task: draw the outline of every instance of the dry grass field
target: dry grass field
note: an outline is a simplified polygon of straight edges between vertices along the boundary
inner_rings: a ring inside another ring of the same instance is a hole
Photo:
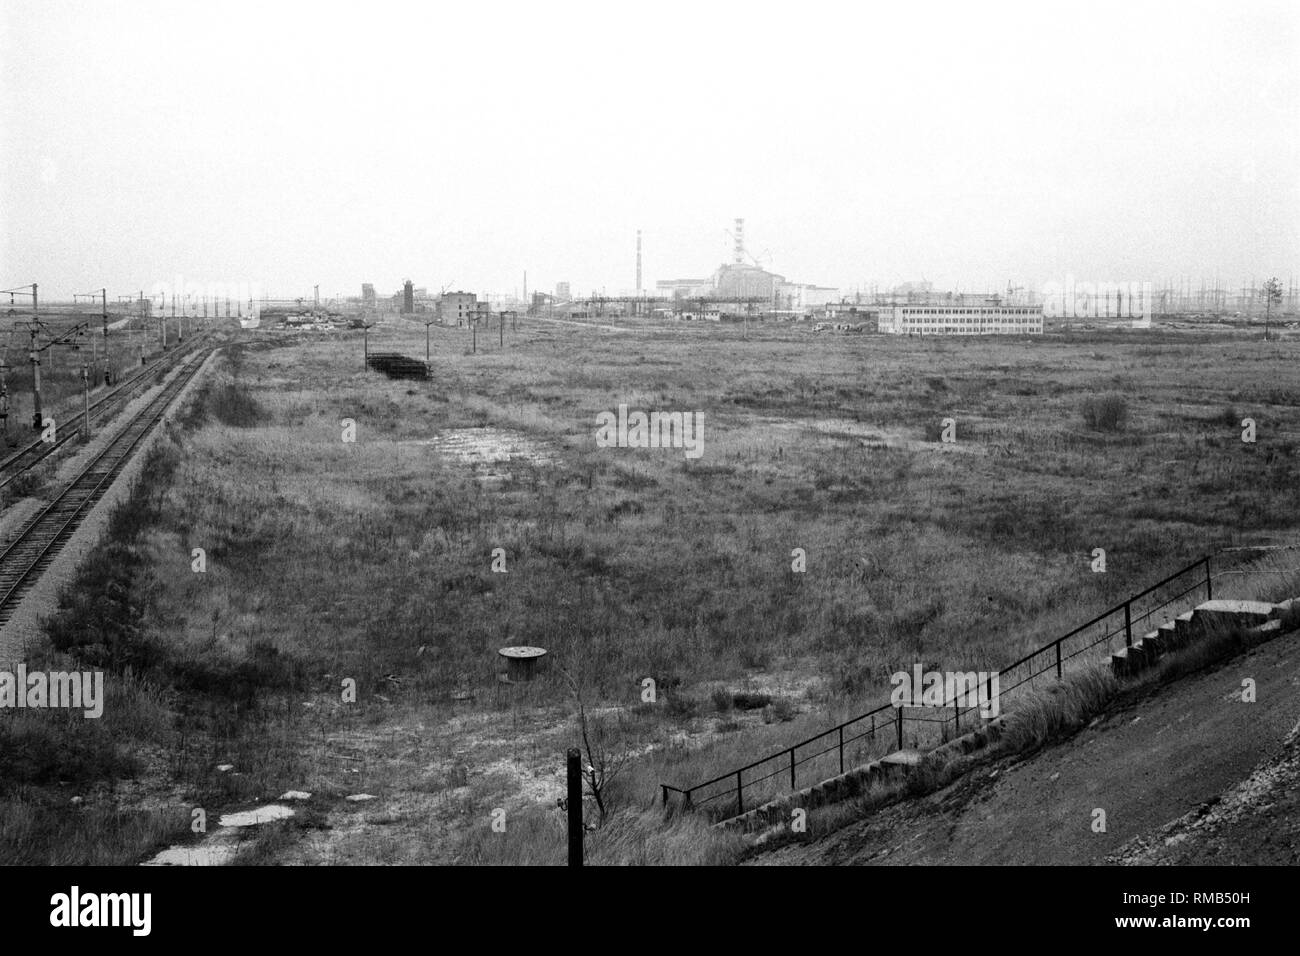
[[[54,657],[111,669],[114,695],[101,722],[57,723],[47,714],[0,721],[0,859],[131,862],[188,833],[191,807],[224,813],[298,789],[314,794],[293,819],[265,827],[239,854],[246,862],[563,862],[562,751],[576,743],[579,699],[604,750],[629,757],[607,788],[610,815],[590,839],[593,862],[721,862],[737,848],[692,817],[663,821],[653,807],[659,782],[696,783],[889,698],[889,674],[910,668],[992,670],[1192,560],[1221,546],[1277,540],[1296,530],[1300,462],[1300,387],[1296,341],[1132,330],[1025,338],[910,339],[812,335],[806,327],[699,325],[593,328],[523,318],[499,348],[497,333],[433,327],[431,381],[396,381],[363,367],[361,335],[250,334],[222,358],[149,470],[50,626]],[[692,460],[680,448],[598,448],[597,415],[619,407],[702,414],[704,454]],[[542,676],[530,685],[501,684],[499,647],[524,644],[548,649]],[[371,330],[369,348],[424,357],[425,327],[396,320]],[[1244,417],[1255,419],[1257,442],[1242,442]],[[1091,570],[1095,548],[1106,550],[1106,574]],[[941,441],[944,419],[953,419],[956,442]],[[205,551],[206,571],[192,571],[194,548]],[[792,571],[795,548],[806,555],[806,572]],[[655,701],[643,700],[644,678],[655,680]]]

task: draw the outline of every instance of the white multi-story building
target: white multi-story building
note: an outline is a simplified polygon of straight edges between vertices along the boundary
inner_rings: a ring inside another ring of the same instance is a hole
[[[884,333],[927,335],[1039,334],[1043,333],[1043,310],[1041,306],[952,306],[908,305],[882,308],[880,320],[880,331]]]
[[[471,321],[480,308],[476,293],[456,292],[444,292],[438,302],[438,312],[441,322],[446,325],[454,324],[458,326],[462,326]]]

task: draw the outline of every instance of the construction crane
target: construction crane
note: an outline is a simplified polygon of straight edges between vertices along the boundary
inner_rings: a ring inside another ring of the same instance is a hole
[[[743,219],[736,219],[736,231],[724,229],[723,232],[733,240],[734,246],[733,265],[743,265],[746,257],[759,269],[766,269],[762,261],[752,255],[745,246],[743,230]],[[771,252],[769,248],[763,252],[763,258],[770,261]]]

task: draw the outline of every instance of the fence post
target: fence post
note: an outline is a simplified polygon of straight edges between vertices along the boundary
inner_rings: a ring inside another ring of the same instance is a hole
[[[791,747],[789,752],[790,756],[790,778],[792,790],[795,789],[796,773],[795,752],[795,748]]]
[[[568,832],[568,866],[579,867],[583,866],[583,841],[584,837],[582,803],[581,753],[578,748],[570,748],[567,753],[567,810]]]
[[[1130,604],[1127,600],[1124,605],[1125,625],[1126,643],[1126,647],[1132,648],[1132,638],[1131,619]]]
[[[1208,556],[1204,559],[1206,579],[1207,601],[1212,600],[1212,579],[1210,565],[1210,556]]]
[[[954,695],[954,735],[959,734],[960,727],[959,722],[960,711],[959,708],[958,698]]]
[[[742,784],[741,771],[737,771],[736,776],[737,800],[737,807],[738,815],[743,814],[744,810]]]
[[[903,749],[903,718],[902,709],[901,707],[897,709],[897,749],[899,750]]]
[[[838,730],[839,764],[839,768],[841,776],[844,772],[844,729],[842,724]]]
[[[661,785],[662,793],[662,799],[661,806],[666,809],[668,798],[668,789],[667,785]]]
[[[1058,639],[1055,643],[1056,657],[1056,669],[1058,681],[1062,679],[1062,665],[1061,642],[1062,639]]]

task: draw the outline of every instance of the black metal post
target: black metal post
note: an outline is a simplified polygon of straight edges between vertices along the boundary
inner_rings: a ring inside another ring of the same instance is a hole
[[[1059,638],[1055,643],[1056,655],[1056,669],[1058,681],[1062,679],[1062,664],[1061,641]]]
[[[792,789],[794,789],[796,785],[796,772],[795,751],[793,747],[789,750],[790,758],[790,781]]]
[[[1131,614],[1130,603],[1126,601],[1124,605],[1126,643],[1126,647],[1132,647],[1132,637]]]
[[[570,748],[567,753],[567,810],[568,832],[568,866],[579,867],[583,866],[583,843],[584,837],[582,799],[581,752],[578,748]]]
[[[89,401],[88,397],[90,376],[89,365],[83,363],[82,377],[83,381],[84,417],[84,426],[86,438],[90,439]]]
[[[33,328],[30,333],[31,340],[30,345],[30,358],[33,376],[33,427],[36,432],[43,431],[43,421],[40,382],[40,365],[39,354],[37,350],[37,331]]]
[[[901,707],[897,709],[897,750],[903,750],[903,718],[902,709]]]
[[[744,810],[741,771],[738,770],[736,774],[737,802],[737,815],[742,814]]]
[[[838,730],[839,765],[841,775],[845,772],[844,759],[844,729],[842,724]]]
[[[1212,578],[1210,566],[1210,556],[1208,556],[1204,559],[1206,578],[1207,601],[1212,600]]]

